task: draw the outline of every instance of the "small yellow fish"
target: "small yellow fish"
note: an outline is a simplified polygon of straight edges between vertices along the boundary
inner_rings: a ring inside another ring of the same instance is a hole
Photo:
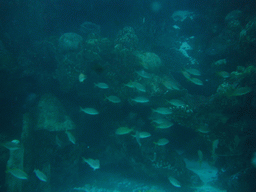
[[[12,169],[7,168],[7,171],[5,172],[10,173],[15,177],[19,179],[25,179],[23,180],[28,179],[28,177],[27,172],[26,174],[23,170],[15,168],[10,168]]]
[[[99,88],[103,89],[107,89],[110,87],[105,83],[99,82],[101,83],[95,83],[94,85]]]
[[[172,114],[172,110],[168,108],[164,107],[159,107],[156,109],[152,109],[152,111],[157,113],[160,114],[164,115],[168,115]]]
[[[228,72],[224,71],[220,71],[215,74],[225,79],[230,77],[230,74]]]
[[[11,140],[13,141],[3,143],[2,145],[6,148],[13,151],[14,150],[20,149],[21,148],[20,141],[18,140]]]
[[[152,135],[148,132],[138,132],[139,136],[140,139],[147,138],[151,136]],[[136,135],[131,135],[134,137],[136,137]]]
[[[202,86],[203,84],[203,83],[200,79],[196,78],[190,78],[190,81],[195,84],[198,85]]]
[[[113,103],[120,103],[121,102],[120,98],[119,98],[116,96],[110,95],[112,96],[106,96],[105,99]]]
[[[139,96],[130,100],[133,101],[137,103],[148,103],[149,101],[149,99],[145,97]]]
[[[76,144],[76,139],[73,134],[69,131],[66,130],[65,133],[67,134],[68,138],[71,143]]]
[[[80,73],[78,79],[79,77],[79,82],[82,82],[80,83],[84,82],[84,80],[88,77],[82,73]]]
[[[201,167],[203,160],[203,154],[201,150],[198,150],[198,159],[199,157],[198,161],[200,166]]]
[[[169,176],[168,178],[170,182],[174,187],[179,187],[177,188],[181,187],[181,185],[179,181],[173,177]]]
[[[156,142],[153,143],[157,145],[159,146],[163,146],[169,143],[169,140],[165,138],[162,138],[160,139]]]
[[[180,90],[180,89],[177,82],[174,80],[164,80],[162,83],[167,89],[172,90]]]
[[[177,99],[171,99],[170,101],[166,101],[169,103],[174,106],[179,107],[183,106],[186,104],[182,101]]]
[[[133,83],[134,89],[135,87],[138,91],[145,92],[146,92],[146,90],[145,86],[137,82],[133,82]]]
[[[80,110],[87,114],[92,115],[98,115],[99,113],[96,109],[92,108],[84,108],[80,107]]]
[[[134,82],[130,81],[126,84],[123,85],[130,88],[134,88]]]
[[[119,127],[115,132],[115,134],[119,135],[123,135],[128,134],[134,130],[132,128],[124,127]]]
[[[240,87],[238,88],[237,88],[227,92],[227,96],[231,96],[229,97],[234,96],[241,96],[249,93],[253,90],[249,87]]]
[[[82,156],[83,161],[87,163],[90,167],[94,169],[95,172],[95,170],[100,168],[100,161],[97,159],[92,159],[90,158],[86,159],[83,157]]]
[[[185,69],[185,71],[192,75],[197,76],[201,76],[201,72],[197,69],[191,68],[187,69]]]
[[[40,180],[44,182],[47,182],[47,176],[41,171],[37,169],[34,169],[34,172],[38,178]]]
[[[174,124],[171,122],[164,122],[166,123],[159,124],[155,126],[156,128],[161,129],[166,129],[172,127]]]

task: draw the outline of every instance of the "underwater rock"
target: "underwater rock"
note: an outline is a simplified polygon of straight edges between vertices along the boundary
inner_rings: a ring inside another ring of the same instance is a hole
[[[40,99],[37,107],[36,120],[36,125],[34,129],[37,130],[59,131],[62,131],[71,130],[75,128],[75,124],[74,123],[66,113],[65,109],[61,103],[58,99],[58,98],[51,94],[44,94]]]
[[[75,33],[66,33],[62,35],[59,39],[59,48],[61,52],[64,52],[77,51],[81,48],[83,40],[82,36],[79,35]]]

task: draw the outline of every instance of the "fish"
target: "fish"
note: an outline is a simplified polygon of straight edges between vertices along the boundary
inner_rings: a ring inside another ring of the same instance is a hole
[[[174,124],[173,123],[168,121],[169,122],[164,122],[166,123],[159,124],[156,126],[155,127],[159,129],[166,129],[172,127]]]
[[[150,137],[152,135],[148,132],[139,132],[139,136],[141,139]]]
[[[191,78],[190,74],[187,72],[182,70],[181,72],[186,79],[190,80]]]
[[[99,113],[96,109],[92,108],[84,108],[80,107],[80,110],[87,114],[92,115],[98,115]]]
[[[139,132],[139,138],[141,139],[150,137],[152,135],[148,132]],[[134,137],[136,137],[136,135],[131,135]]]
[[[216,76],[217,75],[225,79],[230,77],[230,74],[228,72],[224,71],[218,71],[220,72],[216,72]]]
[[[153,143],[157,145],[159,146],[163,146],[169,143],[169,140],[165,138],[162,138],[160,139],[156,142]]]
[[[141,148],[140,135],[139,131],[136,131],[135,137],[137,142]]]
[[[78,79],[79,79],[79,83],[80,81],[81,83],[85,81],[84,80],[88,77],[82,73],[80,73]]]
[[[128,134],[134,130],[132,128],[124,127],[119,127],[115,132],[115,134],[119,135],[123,135]]]
[[[180,27],[176,25],[171,26],[175,29],[180,29]]]
[[[65,133],[67,134],[68,138],[71,143],[76,144],[76,139],[72,133],[70,131],[66,130]]]
[[[198,150],[198,160],[200,167],[201,167],[203,160],[203,154],[201,150]]]
[[[166,119],[162,118],[156,118],[158,119],[154,119],[150,122],[152,123],[159,124],[164,124],[170,122]]]
[[[44,182],[47,182],[47,177],[43,172],[38,169],[34,169],[34,173],[35,173],[38,179]]]
[[[177,188],[181,187],[181,185],[179,181],[173,177],[169,176],[168,179],[170,182],[174,187],[179,187]]]
[[[172,110],[168,108],[163,107],[159,107],[156,109],[152,109],[152,111],[163,115],[167,115],[172,114]]]
[[[254,153],[251,160],[251,164],[256,168],[256,152],[254,152]]]
[[[57,134],[55,138],[56,144],[60,147],[62,147],[63,143],[58,136]]]
[[[26,174],[23,170],[15,168],[10,168],[12,169],[7,168],[7,171],[5,172],[10,173],[15,177],[19,179],[23,179],[24,180],[28,179],[28,177],[27,172]]]
[[[177,99],[171,99],[169,102],[167,99],[167,102],[174,106],[179,107],[183,106],[186,104],[182,101]]]
[[[146,90],[145,86],[137,82],[133,82],[134,88],[138,89],[137,90],[142,92],[146,92]]]
[[[211,131],[209,125],[207,124],[203,124],[201,125],[197,128],[198,133],[199,132],[205,134],[209,133]]]
[[[172,90],[180,90],[179,86],[178,88],[178,83],[176,81],[172,80],[164,80],[162,83],[167,89]]]
[[[95,172],[95,170],[100,168],[100,163],[99,159],[94,159],[90,158],[86,159],[87,158],[82,157],[83,161],[87,163],[90,167],[94,169]]]
[[[197,76],[201,76],[201,72],[197,69],[193,68],[188,68],[190,69],[185,69],[185,71],[192,75]]]
[[[238,88],[231,90],[233,91],[228,92],[228,94],[226,95],[231,96],[241,96],[249,93],[253,90],[249,87],[240,87]]]
[[[134,82],[130,81],[126,84],[123,85],[130,88],[134,88]]]
[[[11,140],[13,141],[3,143],[2,146],[3,146],[11,151],[17,150],[21,148],[20,141],[18,140]]]
[[[137,97],[136,97],[132,99],[131,100],[137,103],[148,103],[149,101],[149,99],[145,97],[139,96]]]
[[[121,102],[120,98],[119,98],[116,96],[110,95],[112,96],[106,96],[105,99],[113,103],[120,103]]]
[[[200,79],[196,78],[192,77],[194,78],[190,78],[190,81],[195,84],[198,85],[202,86],[203,84],[203,83]]]
[[[110,87],[105,83],[102,82],[98,83],[94,83],[95,87],[97,87],[103,89],[107,89]]]
[[[151,78],[153,76],[151,74],[143,70],[139,70],[141,71],[135,71],[139,76],[147,79]]]

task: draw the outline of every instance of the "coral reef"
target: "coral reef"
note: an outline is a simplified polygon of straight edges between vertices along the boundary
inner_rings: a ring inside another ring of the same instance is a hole
[[[66,113],[64,108],[60,101],[54,95],[50,94],[46,94],[42,96],[41,97],[38,104],[36,113],[35,114],[35,125],[34,130],[39,130],[58,131],[62,131],[71,130],[75,128],[75,124],[74,123]]]

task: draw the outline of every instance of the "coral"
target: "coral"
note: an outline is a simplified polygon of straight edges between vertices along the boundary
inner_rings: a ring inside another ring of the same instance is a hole
[[[90,34],[92,34],[99,35],[100,33],[100,26],[95,24],[96,23],[89,22],[85,22],[80,25],[80,30],[82,34],[86,36]]]
[[[124,27],[118,34],[115,40],[115,47],[122,47],[121,49],[135,50],[138,46],[138,42],[139,40],[136,34],[135,33],[134,29],[131,27]]]
[[[145,53],[136,52],[134,55],[136,56],[138,60],[138,64],[144,68],[148,70],[153,71],[157,69],[162,66],[162,62],[159,56],[154,53],[150,52],[143,52]]]
[[[78,51],[82,46],[83,39],[82,36],[79,35],[75,33],[66,33],[62,35],[59,39],[59,48],[61,52],[67,52],[74,51]]]
[[[71,130],[75,128],[75,124],[74,123],[66,113],[65,110],[59,100],[54,96],[50,94],[46,94],[41,97],[39,102],[38,105],[35,120],[36,118],[35,126],[34,130],[39,130],[58,131],[62,131]]]

